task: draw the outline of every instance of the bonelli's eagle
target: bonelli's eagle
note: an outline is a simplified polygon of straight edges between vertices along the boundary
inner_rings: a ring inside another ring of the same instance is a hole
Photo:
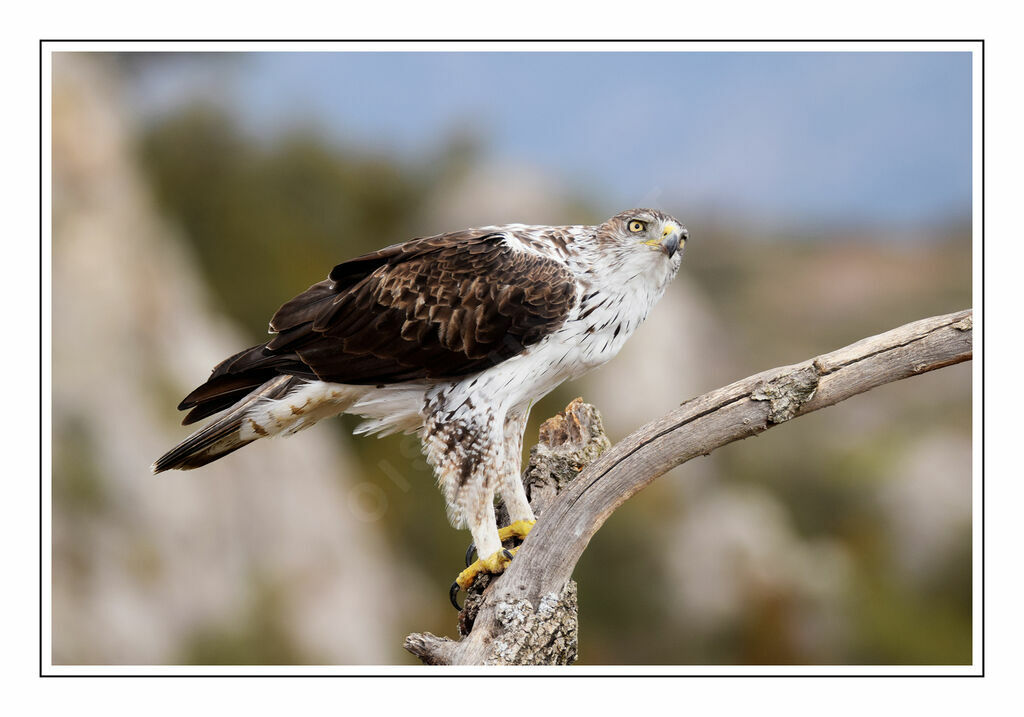
[[[414,239],[336,265],[327,278],[281,306],[270,322],[271,340],[230,356],[214,368],[211,377],[181,401],[185,425],[221,414],[155,462],[153,471],[198,468],[263,437],[292,434],[330,416],[348,412],[365,418],[356,433],[416,432],[443,491],[453,525],[470,529],[480,559],[460,575],[456,583],[467,588],[479,571],[501,572],[512,555],[501,544],[512,536],[524,537],[535,520],[519,477],[523,436],[531,406],[557,386],[610,360],[649,313],[679,269],[687,232],[679,221],[657,210],[635,209],[618,214],[599,226],[492,226]],[[494,492],[500,492],[511,523],[499,531],[493,508]]]

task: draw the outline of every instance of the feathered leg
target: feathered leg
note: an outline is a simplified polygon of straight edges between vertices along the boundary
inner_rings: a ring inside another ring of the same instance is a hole
[[[486,555],[499,550],[501,546],[493,509],[493,497],[498,483],[493,467],[502,454],[502,436],[493,432],[494,421],[485,416],[479,425],[471,425],[461,420],[446,420],[450,414],[443,412],[437,412],[425,421],[422,437],[423,447],[428,463],[433,467],[440,487],[445,495],[450,521],[456,528],[468,527],[481,554]]]
[[[505,422],[503,459],[500,465],[499,488],[511,525],[507,527],[519,524],[535,522],[535,517],[527,498],[521,475],[523,439],[528,416],[527,412],[513,412],[508,415]],[[524,537],[525,533],[504,530],[507,534],[500,535],[503,541],[511,537]]]
[[[422,437],[424,452],[435,471],[440,486],[444,491],[451,521],[455,527],[469,527],[480,558],[459,575],[453,588],[453,593],[460,588],[468,588],[480,572],[501,573],[512,557],[512,552],[503,549],[495,518],[493,499],[509,454],[505,445],[505,422],[489,414],[476,416],[473,423],[453,417],[451,412],[438,410],[432,413],[425,422]]]
[[[509,517],[509,524],[498,530],[499,540],[503,543],[511,539],[524,539],[536,522],[535,516],[527,498],[521,475],[521,461],[523,438],[528,416],[527,412],[510,412],[505,422],[503,459],[498,463],[498,488],[506,511]],[[486,551],[477,551],[477,544],[474,539],[467,550],[465,563],[468,568],[472,563],[472,554],[489,555]]]

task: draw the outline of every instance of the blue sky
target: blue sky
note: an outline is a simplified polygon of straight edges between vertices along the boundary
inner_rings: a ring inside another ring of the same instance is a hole
[[[680,212],[709,211],[740,216],[765,216],[793,224],[843,223],[884,225],[908,229],[969,216],[971,197],[971,56],[967,53],[729,53],[274,53],[247,54],[227,70],[206,61],[151,66],[141,77],[137,95],[150,111],[165,111],[197,95],[216,98],[234,107],[256,132],[274,132],[295,124],[319,126],[338,141],[414,158],[428,157],[457,132],[469,130],[483,140],[488,159],[536,165],[597,203],[623,207],[656,202]]]

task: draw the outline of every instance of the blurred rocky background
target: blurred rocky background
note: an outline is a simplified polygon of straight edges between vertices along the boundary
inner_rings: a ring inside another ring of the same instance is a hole
[[[452,530],[415,438],[355,439],[347,416],[285,440],[259,442],[199,471],[150,476],[149,463],[188,433],[174,407],[223,356],[259,340],[274,309],[345,258],[414,236],[487,223],[595,223],[629,206],[654,205],[683,218],[692,234],[680,278],[617,359],[578,382],[563,386],[533,409],[528,445],[539,423],[579,394],[600,408],[613,441],[692,396],[766,368],[798,361],[912,320],[971,306],[969,60],[941,55],[934,60],[825,55],[806,66],[797,59],[752,57],[581,55],[559,60],[547,56],[175,54],[56,54],[53,61],[53,298],[52,655],[57,664],[417,664],[400,646],[408,631],[455,634],[446,589],[459,569],[469,534]],[[971,364],[890,385],[681,467],[624,505],[599,533],[579,564],[580,664],[960,664],[971,662]],[[642,81],[663,64],[678,86]],[[711,82],[689,84],[674,63]]]

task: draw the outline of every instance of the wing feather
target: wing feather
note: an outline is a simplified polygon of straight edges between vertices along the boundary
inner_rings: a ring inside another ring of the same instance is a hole
[[[244,394],[245,387],[260,385],[271,375],[286,374],[348,384],[383,384],[410,380],[452,378],[483,370],[522,351],[562,325],[576,300],[576,284],[570,271],[554,260],[510,247],[502,233],[474,230],[414,240],[336,265],[327,278],[281,306],[269,324],[276,335],[268,342],[237,354],[216,367],[211,379],[182,402],[182,409],[200,407],[199,414]]]
[[[321,379],[346,383],[377,383],[415,378],[451,378],[481,370],[516,354],[562,324],[576,299],[575,281],[567,269],[555,261],[511,248],[500,234],[462,233],[417,241],[355,260],[353,269],[342,263],[330,273],[338,296],[326,302],[322,282],[288,304],[274,318],[271,325],[281,333],[269,346],[275,352],[293,352]],[[306,312],[298,309],[306,301]]]

